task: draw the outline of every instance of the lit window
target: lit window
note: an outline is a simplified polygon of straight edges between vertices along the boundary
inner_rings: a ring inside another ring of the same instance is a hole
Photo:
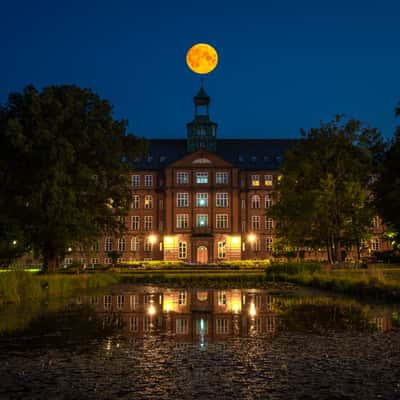
[[[271,252],[273,248],[273,238],[271,237],[266,237],[265,242],[265,250],[269,252]]]
[[[73,259],[71,258],[65,258],[64,261],[64,265],[71,265],[73,263]]]
[[[260,208],[261,200],[260,201],[260,196],[258,195],[253,195],[251,198],[251,208]]]
[[[122,252],[124,252],[126,249],[126,240],[124,238],[120,238],[119,240],[118,238],[118,250]]]
[[[146,195],[145,197],[144,206],[146,209],[150,209],[153,208],[153,196],[151,195]]]
[[[260,216],[252,216],[251,219],[251,223],[252,229],[257,230],[261,229],[260,228]]]
[[[224,259],[226,256],[226,242],[222,241],[224,242],[218,242],[218,258],[220,259]]]
[[[373,227],[376,229],[380,227],[380,220],[378,216],[374,216],[373,219]]]
[[[228,173],[226,172],[217,172],[216,175],[216,184],[228,184]]]
[[[153,185],[153,175],[145,175],[144,179],[145,183],[145,186],[148,187],[152,187]]]
[[[131,179],[132,181],[132,185],[135,189],[136,188],[140,186],[140,175],[132,175]]]
[[[109,238],[109,237],[105,239],[105,251],[112,251],[113,249],[113,242],[112,238]]]
[[[153,229],[153,217],[151,216],[145,216],[144,219],[144,229],[147,231],[149,231]]]
[[[189,173],[187,172],[177,172],[177,184],[188,184],[189,182]]]
[[[139,238],[135,236],[131,238],[131,251],[138,251],[139,249]]]
[[[216,193],[216,207],[224,208],[228,208],[228,193]]]
[[[176,334],[187,334],[188,332],[188,320],[184,318],[177,318],[176,321]]]
[[[189,224],[189,214],[177,214],[176,221],[176,225],[177,229],[187,229]]]
[[[185,242],[179,242],[179,251],[178,258],[181,259],[186,259],[187,257],[187,243]]]
[[[208,193],[197,193],[196,196],[196,206],[199,207],[208,207]]]
[[[228,329],[228,320],[226,319],[216,319],[216,333],[219,334],[226,334],[229,332]]]
[[[133,209],[137,209],[140,208],[140,196],[138,195],[133,195],[132,202],[132,207]]]
[[[178,304],[180,305],[186,305],[187,303],[187,292],[182,290],[180,291],[179,292]],[[187,244],[184,242],[180,242],[185,244]]]
[[[140,230],[140,217],[138,216],[132,216],[131,218],[132,226],[132,230]]]
[[[265,186],[272,186],[273,184],[273,176],[271,175],[264,175],[264,182]]]
[[[196,175],[196,183],[199,184],[207,184],[208,182],[208,172],[197,172]]]
[[[379,251],[380,249],[380,243],[379,239],[372,239],[371,242],[371,249],[374,251]]]
[[[203,228],[208,226],[208,215],[204,214],[197,214],[197,227]]]
[[[216,214],[216,228],[219,229],[227,229],[228,227],[228,214]]]
[[[256,187],[260,186],[260,176],[258,175],[252,175],[251,178],[251,185],[254,186],[258,186]]]
[[[189,205],[189,194],[187,193],[177,193],[177,207],[188,207]]]
[[[265,217],[265,230],[268,230],[269,231],[273,229],[273,219],[268,217]]]

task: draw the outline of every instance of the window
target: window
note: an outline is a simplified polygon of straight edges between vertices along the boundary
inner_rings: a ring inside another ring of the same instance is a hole
[[[189,224],[188,222],[189,220],[189,214],[177,214],[176,219],[176,228],[179,229],[187,229]]]
[[[104,298],[104,309],[109,310],[107,309],[111,309],[112,303],[112,296],[110,295],[105,295]]]
[[[251,208],[260,208],[260,202],[261,204],[260,197],[259,195],[258,195],[253,195],[251,198]]]
[[[131,179],[132,183],[132,185],[134,188],[138,188],[140,185],[140,175],[132,175]]]
[[[118,295],[117,298],[117,309],[122,309],[124,307],[125,297],[124,295]]]
[[[189,205],[189,194],[187,193],[177,193],[177,207],[188,207]]]
[[[131,218],[132,226],[132,230],[140,230],[140,217],[138,216],[132,216]]]
[[[259,238],[255,239],[252,243],[252,250],[255,251],[260,251],[260,239]]]
[[[143,304],[146,305],[150,304],[151,302],[151,295],[150,295],[147,294],[143,296]]]
[[[203,226],[203,228],[208,226],[208,215],[204,214],[197,214],[197,222],[196,226],[202,228]]]
[[[227,184],[228,182],[228,173],[226,172],[217,172],[216,175],[216,184]]]
[[[224,242],[218,242],[218,258],[220,259],[224,259],[226,256],[226,242],[222,241]]]
[[[137,316],[131,316],[130,319],[130,331],[134,332],[138,332],[139,330],[139,317]]]
[[[272,199],[270,195],[266,195],[265,198],[265,208],[267,208],[267,209],[272,207],[273,203]]]
[[[133,195],[132,208],[135,209],[139,209],[140,207],[140,196],[138,195]]]
[[[144,229],[148,231],[151,230],[152,230],[153,226],[153,217],[151,216],[145,216],[144,219]]]
[[[151,252],[153,248],[153,243],[148,239],[147,238],[144,242],[144,251],[147,252]]]
[[[217,293],[218,304],[219,306],[224,305],[226,305],[226,291],[222,290],[219,290]]]
[[[139,241],[138,237],[135,236],[131,238],[131,251],[138,251],[139,249]]]
[[[208,207],[208,193],[197,193],[196,196],[196,206],[199,207]]]
[[[216,333],[219,334],[227,334],[228,332],[228,320],[226,319],[216,319]]]
[[[208,182],[208,172],[197,172],[196,175],[196,183],[199,184],[207,184]]]
[[[104,264],[112,264],[112,259],[108,257],[109,258],[104,258]]]
[[[268,217],[265,217],[265,230],[270,231],[273,229],[273,219]]]
[[[256,187],[260,186],[260,176],[258,175],[251,175],[251,184],[252,186],[256,186]]]
[[[272,186],[273,184],[273,176],[271,175],[264,175],[264,185],[267,186]]]
[[[138,299],[138,295],[130,295],[130,306],[131,310],[135,310],[137,307],[139,303]]]
[[[225,208],[229,207],[228,206],[228,193],[216,193],[216,207]]]
[[[269,252],[271,252],[273,249],[273,238],[271,237],[266,237],[265,240],[265,250]]]
[[[90,299],[90,304],[93,305],[98,305],[99,303],[99,296],[91,296]]]
[[[69,265],[73,263],[73,259],[71,258],[65,258],[64,260],[64,264],[67,265]]]
[[[124,252],[126,249],[126,242],[125,238],[122,238],[118,239],[118,249],[120,252]]]
[[[176,334],[187,334],[188,332],[188,320],[184,318],[177,318],[176,321]]]
[[[252,229],[257,230],[261,229],[260,228],[260,216],[252,216],[251,219],[251,223]]]
[[[187,257],[187,243],[185,242],[179,242],[179,251],[178,258],[181,259],[186,259]]]
[[[187,303],[187,293],[188,292],[180,290],[182,291],[179,291],[179,295],[178,302],[179,305],[186,305]]]
[[[177,184],[188,184],[189,182],[189,173],[187,172],[177,172]]]
[[[91,258],[90,264],[91,263],[93,265],[99,264],[99,262],[98,258]]]
[[[152,326],[151,317],[149,316],[144,316],[143,319],[143,330],[144,332],[148,332],[150,331]]]
[[[244,209],[246,208],[246,202],[243,198],[241,201],[241,208]]]
[[[92,250],[97,252],[98,250],[99,252],[99,241],[97,240],[93,243],[92,248]]]
[[[216,214],[216,228],[219,229],[227,229],[228,227],[228,214]]]
[[[380,221],[378,216],[374,216],[373,219],[372,224],[373,222],[373,228],[377,229],[377,227],[378,229],[380,225]]]
[[[147,195],[145,196],[144,207],[145,209],[149,209],[153,208],[153,196],[151,195]]]
[[[379,239],[372,239],[371,242],[371,247],[372,251],[379,251],[380,249],[380,243]]]
[[[105,239],[105,248],[104,246],[105,251],[112,251],[113,249],[113,242],[112,238],[109,237]]]
[[[152,187],[153,185],[153,175],[145,175],[144,178],[145,187]]]

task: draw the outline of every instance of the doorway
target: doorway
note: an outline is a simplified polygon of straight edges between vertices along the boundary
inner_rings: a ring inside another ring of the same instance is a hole
[[[208,250],[206,246],[199,246],[197,249],[197,263],[201,264],[205,264],[208,263]]]

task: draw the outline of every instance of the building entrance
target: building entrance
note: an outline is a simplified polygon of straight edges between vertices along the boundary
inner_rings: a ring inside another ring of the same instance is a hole
[[[199,246],[197,249],[197,263],[202,264],[206,264],[208,261],[208,250],[206,246]]]

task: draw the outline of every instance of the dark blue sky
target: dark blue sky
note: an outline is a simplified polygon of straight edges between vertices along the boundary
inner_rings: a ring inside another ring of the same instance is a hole
[[[129,132],[148,137],[184,137],[185,125],[193,116],[192,98],[199,87],[199,76],[192,73],[185,65],[185,52],[196,42],[208,42],[218,49],[220,60],[218,68],[205,78],[205,88],[212,98],[211,117],[219,124],[219,137],[298,137],[300,128],[318,126],[320,120],[329,120],[336,112],[353,116],[381,129],[386,137],[391,137],[395,124],[394,109],[400,98],[400,1],[381,0],[347,1],[202,0],[78,1],[12,1],[2,2],[0,19],[1,49],[0,76],[1,90],[0,101],[4,102],[9,91],[20,91],[29,82],[39,87],[56,84],[71,83],[90,88],[114,104],[116,117],[129,119]]]

